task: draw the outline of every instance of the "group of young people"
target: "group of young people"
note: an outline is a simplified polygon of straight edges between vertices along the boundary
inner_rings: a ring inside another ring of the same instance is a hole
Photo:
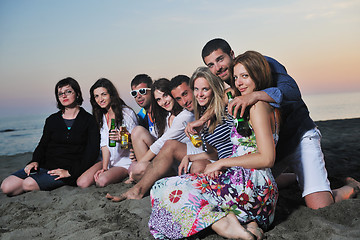
[[[128,177],[127,183],[136,182],[133,187],[118,196],[107,194],[107,198],[117,202],[127,199],[140,199],[150,191],[152,210],[149,222],[150,231],[156,239],[177,239],[191,236],[209,227],[223,237],[243,239],[261,239],[273,221],[280,187],[285,186],[297,180],[302,190],[306,205],[314,210],[354,196],[359,192],[360,183],[349,177],[342,188],[331,190],[320,143],[321,136],[310,116],[296,83],[287,73],[285,68],[274,59],[251,50],[237,56],[225,40],[217,38],[207,42],[202,51],[202,58],[206,66],[197,68],[190,78],[185,75],[178,75],[170,80],[163,78],[153,81],[147,74],[139,74],[131,81],[131,94],[142,109],[137,115],[123,102],[112,82],[104,78],[98,80],[90,89],[90,100],[93,110],[93,116],[80,107],[83,101],[79,84],[72,78],[62,79],[55,87],[55,94],[60,111],[47,118],[42,136],[30,162],[25,167],[6,178],[1,185],[2,192],[11,196],[34,190],[51,190],[66,184],[78,186],[84,188],[94,184],[101,187],[122,181]],[[123,148],[118,144],[114,147],[109,147],[109,139],[119,142],[121,126],[125,126],[131,137],[131,147]],[[233,120],[243,118],[248,132],[240,132]],[[194,135],[201,135],[202,147],[194,146],[190,139]],[[115,119],[116,130],[110,131],[111,119]],[[282,173],[289,167],[294,173]],[[227,92],[236,97],[229,100]]]

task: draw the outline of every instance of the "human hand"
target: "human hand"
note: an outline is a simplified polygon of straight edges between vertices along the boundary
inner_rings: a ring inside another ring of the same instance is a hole
[[[184,130],[186,135],[190,138],[190,134],[195,135],[193,134],[198,134],[199,131],[196,130],[196,128],[199,129],[203,126],[204,122],[200,119],[199,119],[197,120],[196,120],[192,122],[187,123],[187,125]]]
[[[206,166],[203,173],[207,176],[211,178],[212,179],[217,178],[218,176],[222,174],[222,168],[218,161],[206,165]]]
[[[99,178],[100,174],[101,174],[107,170],[105,169],[101,169],[97,171],[96,172],[94,175],[94,179],[96,182]]]
[[[26,167],[24,169],[25,173],[29,176],[32,169],[34,168],[35,171],[39,170],[38,169],[38,162],[31,162],[30,164],[26,165]]]
[[[239,110],[240,107],[240,117],[243,117],[244,113],[245,113],[246,107],[250,106],[255,104],[258,100],[254,91],[252,93],[240,96],[235,97],[232,101],[229,102],[228,107],[228,111],[232,116],[236,117]]]
[[[130,148],[130,152],[129,157],[130,158],[132,162],[136,162],[137,161],[136,156],[134,152],[134,149],[132,148]]]
[[[59,169],[53,169],[55,170],[51,170],[46,173],[50,174],[52,176],[59,176],[54,180],[58,180],[62,178],[66,178],[71,176],[68,171],[69,170]]]
[[[184,174],[188,173],[188,167],[190,160],[188,155],[184,156],[178,168],[178,174],[179,176],[182,175],[182,171]]]
[[[109,139],[111,140],[115,140],[113,141],[119,142],[121,138],[120,133],[120,131],[115,129],[114,129],[110,131],[109,134]]]

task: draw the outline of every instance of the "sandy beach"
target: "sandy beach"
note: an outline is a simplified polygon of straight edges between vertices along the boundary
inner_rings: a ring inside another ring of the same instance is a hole
[[[8,197],[0,192],[0,239],[153,239],[148,229],[147,225],[151,209],[149,196],[139,200],[127,200],[120,203],[113,203],[105,198],[106,193],[119,194],[132,186],[120,183],[101,188],[93,187],[86,189],[67,186],[48,192],[32,192],[13,197]],[[360,193],[356,198],[340,202],[319,210],[313,210],[305,208],[298,186],[294,184],[288,188],[281,190],[273,226],[265,235],[265,239],[360,239]],[[360,118],[353,119],[322,121],[316,122],[323,136],[322,145],[330,181],[333,189],[342,186],[341,179],[346,176],[350,176],[360,181]],[[32,153],[25,153],[12,156],[0,156],[0,181],[16,170],[23,168],[31,158]],[[210,230],[191,239],[223,239]]]

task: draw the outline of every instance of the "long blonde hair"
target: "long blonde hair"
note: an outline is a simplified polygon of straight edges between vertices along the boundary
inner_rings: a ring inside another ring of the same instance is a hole
[[[190,80],[190,87],[194,92],[194,84],[195,80],[201,77],[207,80],[213,92],[213,97],[210,102],[208,107],[205,109],[199,105],[194,96],[193,97],[194,109],[195,119],[199,119],[205,112],[210,111],[214,112],[215,116],[211,119],[209,127],[209,131],[212,133],[218,124],[222,124],[222,119],[224,115],[225,111],[225,104],[223,99],[224,91],[224,84],[222,80],[218,77],[211,73],[208,67],[200,67],[195,70]]]

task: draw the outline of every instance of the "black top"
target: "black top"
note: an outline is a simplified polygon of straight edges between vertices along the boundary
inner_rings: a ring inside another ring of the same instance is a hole
[[[38,162],[40,167],[45,169],[52,170],[58,168],[68,170],[71,176],[71,177],[62,179],[69,184],[74,185],[78,177],[95,163],[99,155],[100,143],[100,133],[94,117],[82,108],[81,108],[70,130],[67,127],[60,111],[49,116],[46,120],[41,139],[33,154],[32,162]]]

